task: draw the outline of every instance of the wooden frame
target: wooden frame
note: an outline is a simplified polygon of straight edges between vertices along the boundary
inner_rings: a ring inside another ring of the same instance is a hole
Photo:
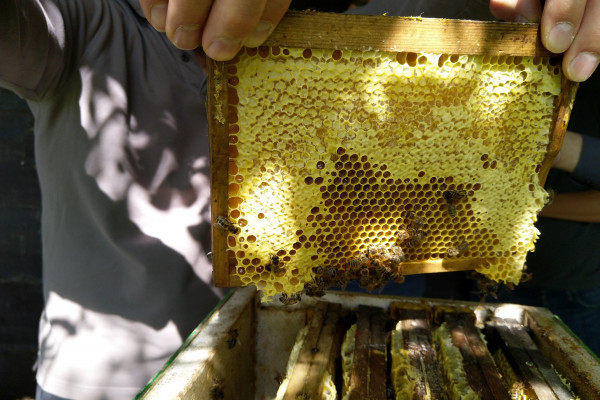
[[[303,12],[290,12],[284,18],[264,45],[269,46],[334,49],[419,52],[473,55],[547,57],[554,56],[542,47],[539,37],[538,24],[528,24],[412,18],[307,13]],[[229,162],[228,121],[232,113],[229,103],[236,96],[228,88],[226,63],[209,61],[209,95],[207,100],[211,151],[211,176],[212,218],[228,214],[228,180]],[[577,85],[563,77],[561,94],[557,97],[547,154],[538,174],[540,183],[544,182],[556,155],[560,149],[576,92]],[[240,286],[240,282],[229,263],[227,255],[227,232],[213,227],[212,239],[213,247],[214,283],[220,287]],[[402,263],[403,275],[474,269],[472,265],[459,259],[445,259],[422,263]]]
[[[288,307],[280,304],[260,305],[256,290],[248,287],[234,290],[227,300],[221,303],[192,333],[164,367],[135,399],[207,399],[209,392],[219,377],[224,378],[222,390],[226,398],[246,399],[265,398],[263,388],[270,387],[269,392],[276,392],[278,385],[274,379],[274,371],[285,372],[285,365],[299,329],[304,326],[306,313],[320,304],[313,299],[305,298],[299,305]],[[393,319],[408,319],[415,322],[421,309],[441,310],[441,318],[448,321],[448,315],[467,312],[476,316],[476,326],[481,327],[488,323],[505,325],[513,321],[508,327],[514,339],[519,336],[519,331],[529,331],[528,342],[513,343],[511,351],[518,351],[522,357],[544,357],[543,363],[550,363],[559,374],[570,382],[572,391],[582,399],[597,399],[600,394],[600,362],[565,325],[546,309],[520,305],[465,302],[437,299],[426,299],[338,292],[328,292],[323,299],[331,308],[341,304],[341,312],[356,311],[363,307],[375,307],[390,313]],[[486,345],[475,331],[462,327],[455,332],[463,335],[467,342],[460,349],[471,354],[484,369],[490,365],[483,356]],[[229,344],[232,329],[239,331],[239,341],[234,347]],[[533,370],[537,360],[524,358],[521,367]],[[432,319],[422,311],[423,329],[427,333],[427,320]],[[411,341],[423,331],[410,332]],[[408,316],[401,311],[415,309]],[[424,346],[418,345],[417,349],[420,355]],[[490,386],[496,384],[487,380]],[[460,319],[456,324],[463,325]],[[422,366],[431,367],[431,363]]]

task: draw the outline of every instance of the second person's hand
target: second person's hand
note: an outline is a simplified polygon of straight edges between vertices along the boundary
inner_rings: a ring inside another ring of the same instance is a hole
[[[573,81],[580,82],[587,80],[596,69],[600,60],[600,0],[546,0],[543,11],[539,0],[490,0],[490,10],[495,17],[508,21],[523,22],[540,22],[541,40],[545,47],[553,53],[564,53],[563,62],[563,70],[568,78]]]

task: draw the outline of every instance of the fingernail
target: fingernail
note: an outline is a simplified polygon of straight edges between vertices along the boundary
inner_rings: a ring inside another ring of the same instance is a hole
[[[546,44],[546,48],[550,51],[554,53],[561,53],[567,50],[571,44],[574,38],[574,32],[572,24],[568,22],[558,22],[552,29],[549,33],[547,37]]]
[[[587,52],[583,52],[576,56],[570,63],[568,67],[568,74],[571,80],[577,82],[581,82],[587,80],[592,74],[600,62],[597,54]]]
[[[260,21],[255,28],[255,30],[249,35],[244,44],[248,47],[256,47],[262,44],[267,38],[270,34],[275,25],[267,21]]]
[[[154,28],[159,31],[164,32],[166,24],[167,8],[167,3],[160,3],[152,6],[150,10],[150,21]]]
[[[205,51],[207,55],[215,60],[220,61],[225,61],[230,59],[234,57],[237,53],[241,47],[241,41],[237,39],[220,38],[211,43]]]
[[[189,50],[194,49],[199,46],[201,42],[201,38],[200,25],[196,24],[191,24],[187,25],[180,25],[175,31],[173,37],[173,41],[174,45],[180,49]]]

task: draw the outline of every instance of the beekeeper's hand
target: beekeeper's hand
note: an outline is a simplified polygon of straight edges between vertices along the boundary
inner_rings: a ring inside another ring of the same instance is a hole
[[[254,47],[263,43],[283,16],[292,0],[140,0],[140,4],[146,17],[157,30],[164,31],[171,42],[180,49],[190,50],[202,46],[207,56],[219,61],[224,61],[233,58],[242,45]]]
[[[566,75],[570,80],[578,82],[584,81],[589,78],[599,64],[600,56],[600,0],[547,0],[542,12],[541,0],[490,0],[490,10],[495,17],[508,21],[523,22],[541,22],[541,40],[545,47],[553,53],[564,53],[563,64],[563,69]]]

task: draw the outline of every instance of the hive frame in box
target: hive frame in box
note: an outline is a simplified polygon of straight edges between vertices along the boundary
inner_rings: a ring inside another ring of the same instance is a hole
[[[526,57],[552,57],[551,53],[544,49],[539,39],[538,25],[474,21],[329,14],[290,12],[284,18],[264,45],[272,47],[290,47],[302,49],[332,49],[367,51],[411,52],[422,53]],[[229,124],[227,120],[230,114],[232,97],[227,79],[227,63],[209,61],[209,87],[208,106],[211,158],[212,218],[229,215]],[[561,92],[556,98],[546,155],[538,170],[539,184],[543,185],[554,158],[561,147],[577,86],[562,76]],[[228,254],[228,232],[213,225],[212,237],[213,249],[214,280],[216,285],[222,287],[240,286],[242,282],[235,273],[235,266],[230,265]],[[402,274],[426,273],[477,269],[473,260],[446,259],[430,261],[402,263]]]
[[[582,399],[597,399],[600,394],[600,362],[564,324],[550,313],[547,309],[513,304],[490,304],[447,300],[350,293],[335,291],[328,292],[321,300],[307,299],[292,308],[278,304],[260,304],[256,290],[250,287],[236,289],[196,328],[163,368],[135,399],[202,399],[211,398],[211,390],[217,387],[224,397],[214,396],[214,398],[259,399],[273,398],[279,384],[275,381],[276,372],[284,373],[289,354],[296,339],[296,334],[306,323],[306,313],[325,301],[329,304],[341,305],[344,310],[358,311],[361,306],[381,308],[387,313],[396,305],[409,309],[420,309],[427,308],[462,312],[468,309],[475,314],[477,327],[493,319],[510,320],[518,324],[517,330],[527,329],[539,352],[570,385],[575,394]],[[232,343],[232,332],[236,333],[236,341]],[[557,395],[546,398],[564,398]]]

